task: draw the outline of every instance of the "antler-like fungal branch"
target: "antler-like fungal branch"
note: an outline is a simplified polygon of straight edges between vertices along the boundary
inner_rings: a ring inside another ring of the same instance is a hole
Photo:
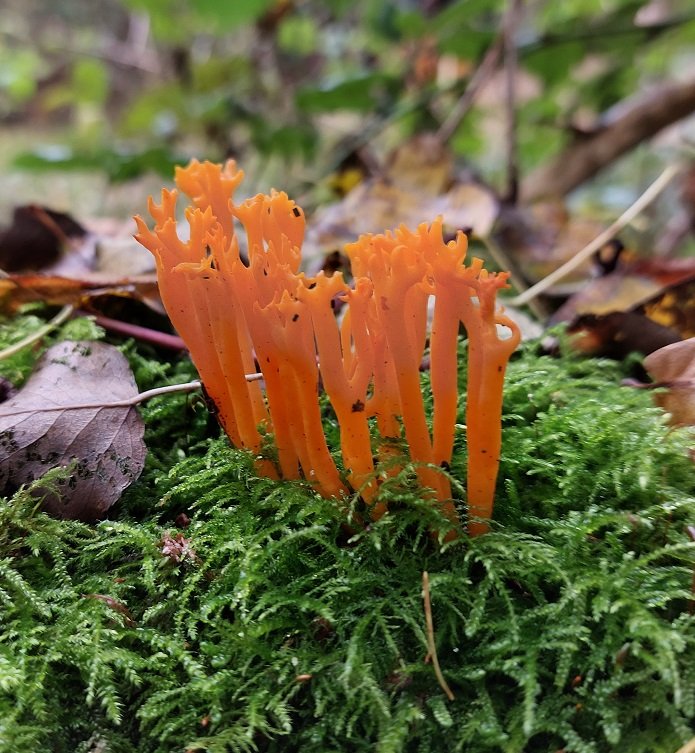
[[[369,419],[374,419],[383,446],[376,450],[377,459],[388,455],[387,442],[403,434],[423,485],[432,490],[447,517],[458,521],[447,475],[437,470],[451,463],[459,395],[457,349],[459,326],[463,323],[470,341],[467,409],[469,510],[474,519],[491,517],[500,448],[502,387],[507,360],[520,340],[516,325],[495,308],[496,291],[507,286],[508,273],[488,274],[476,258],[466,267],[466,236],[444,243],[441,219],[412,231],[403,227],[390,234],[363,236],[346,248],[355,282],[349,286],[340,274],[309,277],[299,271],[305,223],[303,212],[283,193],[260,194],[238,205],[232,199],[244,175],[232,161],[223,166],[195,161],[176,172],[176,185],[193,203],[186,211],[190,240],[180,240],[175,217],[178,191],[163,191],[160,205],[150,201],[149,210],[156,223],[152,231],[139,216],[137,239],[155,255],[162,299],[173,323],[188,346],[205,387],[218,408],[220,421],[232,442],[257,454],[260,472],[279,478],[307,478],[323,496],[340,498],[356,489],[378,518],[386,509],[379,499]],[[344,480],[326,443],[318,397],[320,383],[328,395],[340,427],[342,460],[346,473]],[[420,365],[429,339],[434,416],[432,430],[428,427],[420,381]],[[262,433],[273,433],[277,449],[276,464],[260,457]],[[249,259],[242,258],[235,224],[243,226]],[[265,388],[245,378],[258,362]],[[347,304],[340,323],[333,312],[336,298]],[[472,535],[487,529],[484,521],[470,523]],[[435,300],[431,325],[428,311],[431,299]],[[500,338],[500,325],[512,334]]]

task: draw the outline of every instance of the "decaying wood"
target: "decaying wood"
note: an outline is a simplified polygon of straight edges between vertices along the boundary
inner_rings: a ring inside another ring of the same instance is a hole
[[[578,137],[553,159],[530,174],[522,183],[521,198],[526,202],[547,198],[563,196],[593,176],[616,159],[640,143],[650,138],[663,129],[695,111],[695,77],[682,83],[666,85],[653,92],[607,124],[593,132]]]

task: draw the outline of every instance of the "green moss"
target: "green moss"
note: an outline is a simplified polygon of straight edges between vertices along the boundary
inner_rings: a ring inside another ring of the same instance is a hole
[[[345,513],[301,484],[258,479],[246,454],[231,449],[188,396],[160,398],[143,408],[151,454],[145,474],[116,507],[115,518],[95,526],[55,521],[39,512],[25,491],[0,506],[0,751],[113,751],[153,753],[190,750],[291,752],[466,753],[618,753],[672,753],[693,734],[695,719],[695,620],[690,612],[694,549],[683,528],[695,518],[695,473],[687,453],[689,436],[668,429],[646,393],[619,386],[620,368],[610,362],[539,357],[529,347],[510,364],[505,404],[504,446],[493,530],[483,537],[441,545],[429,532],[444,525],[417,487],[410,467],[381,486],[393,512],[365,529],[345,526]],[[429,571],[437,651],[442,670],[456,697],[448,702],[428,661],[422,594],[422,570]],[[128,347],[141,386],[191,378],[187,362],[163,366]],[[178,561],[162,552],[165,538],[183,535],[191,548]],[[453,474],[463,479],[465,440],[460,436]],[[186,529],[177,529],[172,521],[182,512],[192,520]]]
[[[89,317],[78,317],[70,319],[41,339],[19,350],[10,356],[0,359],[0,376],[18,386],[30,375],[39,357],[49,345],[62,340],[98,340],[104,338],[104,330]],[[54,310],[42,303],[32,303],[23,305],[15,316],[9,317],[0,316],[0,350],[4,350],[15,345],[24,339],[33,335],[46,324],[45,317],[48,311]]]

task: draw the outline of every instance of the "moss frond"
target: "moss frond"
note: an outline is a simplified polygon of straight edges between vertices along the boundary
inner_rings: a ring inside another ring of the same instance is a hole
[[[617,366],[604,362],[539,357],[529,348],[510,363],[500,484],[491,533],[443,543],[430,533],[443,525],[442,516],[417,486],[414,469],[407,465],[380,485],[390,513],[368,527],[346,526],[343,511],[302,484],[257,478],[248,455],[230,448],[198,413],[182,415],[163,401],[143,409],[151,438],[169,435],[169,445],[158,448],[142,480],[114,510],[115,517],[94,526],[47,518],[26,489],[0,504],[0,750],[108,751],[167,753],[176,751],[444,753],[543,753],[563,749],[569,753],[672,753],[693,734],[695,719],[695,619],[691,612],[695,546],[684,533],[695,512],[695,475],[686,451],[690,437],[668,429],[647,395],[620,386]],[[429,571],[436,655],[456,700],[448,702],[429,663],[421,571]],[[189,546],[180,560],[167,555],[163,541],[180,534]],[[180,512],[191,522],[177,529]]]

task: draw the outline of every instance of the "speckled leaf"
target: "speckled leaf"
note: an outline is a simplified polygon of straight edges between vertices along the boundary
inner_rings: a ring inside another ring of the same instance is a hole
[[[138,390],[126,359],[115,347],[103,343],[66,341],[52,346],[41,358],[34,373],[16,395],[0,405],[0,488],[8,491],[40,478],[48,469],[60,466],[72,466],[73,472],[56,493],[46,493],[43,508],[58,517],[85,520],[100,519],[142,471],[146,450],[143,439],[144,425],[134,407],[106,407],[101,404],[126,400],[135,396]]]

